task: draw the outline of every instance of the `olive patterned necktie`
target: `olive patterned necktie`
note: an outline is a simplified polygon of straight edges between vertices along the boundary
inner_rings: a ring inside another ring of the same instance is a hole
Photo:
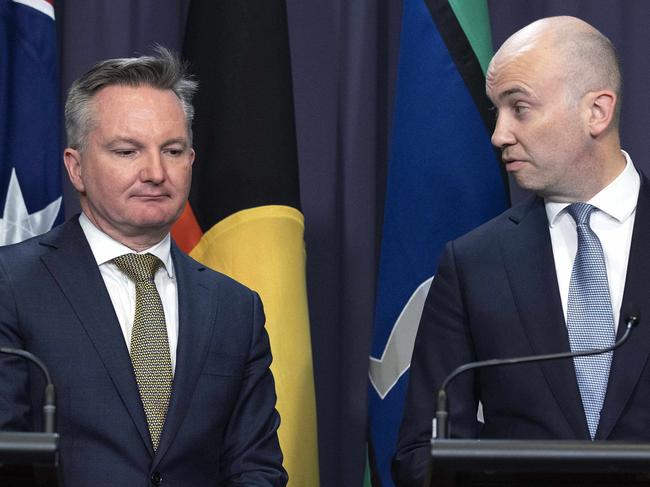
[[[155,450],[157,450],[169,403],[173,378],[169,345],[163,306],[154,281],[154,275],[163,263],[153,254],[135,254],[131,253],[116,257],[113,261],[120,270],[135,283],[136,295],[135,311],[130,346],[130,355],[147,420],[152,443]]]

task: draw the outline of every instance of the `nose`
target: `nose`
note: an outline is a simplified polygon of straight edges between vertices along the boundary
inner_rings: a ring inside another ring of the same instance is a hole
[[[508,121],[506,116],[501,115],[497,117],[496,125],[491,138],[492,144],[498,148],[502,149],[508,146],[516,144],[516,139]]]
[[[161,153],[154,153],[144,159],[142,168],[140,170],[140,178],[143,182],[147,182],[155,184],[160,184],[166,179],[166,172],[165,167]]]
[[[154,153],[147,157],[143,162],[143,166],[140,171],[140,179],[144,182],[150,182],[156,184],[162,183],[166,177],[166,172],[162,156],[160,153]]]

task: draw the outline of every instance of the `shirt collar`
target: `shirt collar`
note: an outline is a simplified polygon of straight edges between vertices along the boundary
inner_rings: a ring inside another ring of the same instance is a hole
[[[108,263],[116,257],[129,253],[134,253],[133,250],[113,239],[94,225],[86,215],[82,212],[79,218],[79,223],[85,235],[98,266]],[[159,242],[153,246],[140,252],[135,252],[139,254],[150,253],[156,256],[161,260],[170,278],[173,278],[174,274],[170,251],[171,247],[171,240],[170,235],[168,232],[165,237]]]
[[[623,222],[635,212],[640,186],[640,178],[628,154],[622,150],[626,163],[624,170],[609,184],[587,202],[600,210],[619,222]],[[570,203],[562,203],[546,201],[545,206],[550,228],[556,225],[559,217]]]

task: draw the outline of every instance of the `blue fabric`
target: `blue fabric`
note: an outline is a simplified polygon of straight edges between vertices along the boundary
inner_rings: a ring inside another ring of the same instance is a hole
[[[499,213],[506,207],[506,195],[488,133],[423,0],[406,0],[404,4],[396,96],[388,174],[381,252],[371,355],[376,359],[381,358],[396,320],[409,298],[418,287],[435,273],[437,261],[445,242],[462,234]],[[390,467],[396,444],[399,425],[401,420],[408,374],[403,374],[383,399],[371,384],[369,391],[369,435],[376,462],[374,467],[383,487],[391,486]]]
[[[32,214],[41,210],[61,196],[61,168],[62,162],[61,119],[56,32],[54,19],[34,8],[8,0],[0,0],[0,219],[5,200],[11,174],[14,167],[28,213]],[[62,211],[58,212],[57,224],[62,220]]]
[[[591,228],[589,222],[594,207],[586,203],[575,203],[567,206],[567,211],[577,224],[577,251],[570,281],[567,309],[567,328],[572,352],[603,348],[613,345],[615,338],[613,314],[604,255],[600,241]],[[613,352],[604,354],[574,358],[576,374],[591,438],[595,437],[605,396]]]

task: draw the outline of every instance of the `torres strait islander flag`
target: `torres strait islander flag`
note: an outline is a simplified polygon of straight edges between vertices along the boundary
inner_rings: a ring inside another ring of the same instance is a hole
[[[412,350],[426,296],[436,270],[437,260],[446,242],[463,234],[504,210],[508,203],[505,180],[499,168],[498,156],[489,142],[495,116],[488,113],[489,102],[485,94],[484,72],[491,56],[491,44],[487,6],[485,0],[404,0],[397,83],[375,312],[373,340],[369,371],[369,442],[373,487],[393,486],[390,470],[401,420]]]
[[[61,158],[61,137],[57,45],[53,2],[42,0],[0,0],[0,245],[15,243],[47,231],[62,219]]]
[[[305,274],[304,218],[301,212],[286,9],[284,0],[191,0],[183,53],[199,82],[199,90],[195,99],[194,144],[196,155],[190,200],[183,215],[172,231],[175,241],[199,261],[236,279],[259,293],[263,302],[273,357],[271,368],[275,379],[281,424],[278,432],[291,487],[317,487],[319,483],[315,396]]]

